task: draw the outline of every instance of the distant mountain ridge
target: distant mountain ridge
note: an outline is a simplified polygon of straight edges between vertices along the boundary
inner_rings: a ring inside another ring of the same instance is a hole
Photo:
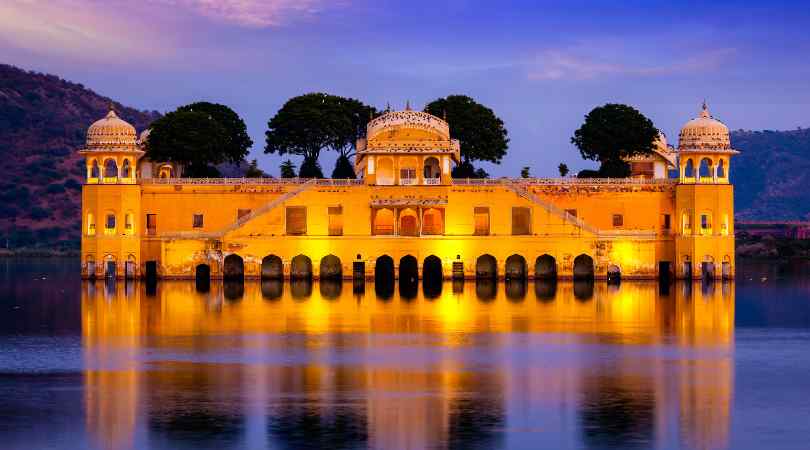
[[[796,130],[784,131],[750,131],[738,130],[731,133],[732,146],[742,153],[732,159],[730,170],[731,179],[735,186],[735,218],[753,220],[810,220],[810,129],[801,128]]]
[[[141,131],[161,114],[154,112],[141,111],[121,105],[78,84],[63,80],[56,76],[27,71],[8,65],[0,65],[0,192],[0,247],[50,247],[77,248],[80,236],[80,216],[81,184],[85,175],[84,161],[75,151],[84,145],[86,131],[89,125],[107,114],[111,101],[119,115]]]
[[[80,219],[81,183],[85,175],[84,161],[75,151],[83,146],[87,127],[107,113],[111,100],[92,91],[80,84],[68,82],[56,76],[27,71],[8,65],[0,64],[0,216],[0,248],[56,248],[77,249],[80,237]],[[732,146],[742,152],[732,160],[730,175],[735,184],[737,217],[758,220],[785,220],[810,219],[810,128],[787,131],[735,131],[731,133]],[[141,111],[113,102],[118,114],[141,131],[161,115],[155,111]],[[240,176],[247,164],[220,167],[224,176]]]

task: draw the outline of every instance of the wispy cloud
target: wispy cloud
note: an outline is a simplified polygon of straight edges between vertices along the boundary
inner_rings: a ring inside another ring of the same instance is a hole
[[[324,11],[329,7],[342,6],[345,2],[339,1],[317,0],[150,0],[154,2],[183,7],[201,15],[217,21],[241,26],[262,28],[286,25],[291,21],[312,17]]]
[[[719,69],[735,55],[736,50],[732,48],[720,48],[718,49],[700,50],[678,61],[669,63],[653,63],[647,64],[610,61],[603,58],[593,57],[573,51],[550,50],[542,52],[534,63],[530,64],[528,75],[529,80],[548,81],[573,80],[588,80],[602,77],[621,76],[660,76],[676,74],[684,74],[711,71]]]

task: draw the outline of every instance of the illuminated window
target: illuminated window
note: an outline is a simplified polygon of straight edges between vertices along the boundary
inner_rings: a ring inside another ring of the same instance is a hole
[[[125,233],[129,235],[135,234],[134,233],[134,215],[131,213],[127,213],[125,216]]]
[[[512,235],[531,235],[531,220],[530,209],[526,207],[512,207]]]
[[[115,233],[116,225],[116,218],[114,214],[108,214],[106,215],[105,226],[105,234],[113,234]]]
[[[93,214],[88,214],[87,217],[87,235],[92,236],[96,235],[96,229],[95,220]]]
[[[332,207],[328,207],[328,234],[331,236],[338,236],[343,235],[343,221],[342,206],[336,206]]]
[[[723,216],[723,220],[721,226],[721,232],[723,235],[727,235],[729,231],[728,214],[724,214]]]
[[[307,219],[305,206],[291,206],[286,208],[286,234],[291,235],[303,235],[307,233],[306,219]]]
[[[686,211],[685,210],[682,214],[682,232],[685,233],[691,232],[691,225],[690,212]]]
[[[613,214],[612,219],[612,223],[614,228],[621,227],[623,226],[623,215],[619,214]]]
[[[490,215],[488,207],[474,207],[474,225],[475,223],[474,235],[490,235]]]
[[[192,227],[195,228],[203,228],[204,219],[203,214],[193,214]]]

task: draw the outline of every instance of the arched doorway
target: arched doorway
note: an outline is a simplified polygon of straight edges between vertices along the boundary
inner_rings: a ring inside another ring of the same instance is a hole
[[[320,268],[319,275],[320,279],[331,280],[342,280],[342,267],[341,260],[335,255],[330,254],[324,257],[323,257],[320,263]]]
[[[113,159],[107,159],[104,163],[104,178],[118,178],[118,167],[116,161]]]
[[[422,274],[423,280],[423,292],[426,298],[437,298],[441,293],[443,281],[443,272],[441,259],[434,255],[429,255],[423,262],[423,270]]]
[[[589,256],[585,254],[581,254],[574,259],[573,270],[573,278],[576,280],[592,280],[594,277],[594,266],[593,259]]]
[[[394,235],[394,230],[395,218],[392,210],[387,208],[376,209],[374,217],[374,235]]]
[[[703,158],[700,162],[698,170],[698,175],[700,179],[704,181],[707,179],[712,178],[713,169],[711,160],[707,158]]]
[[[611,284],[616,284],[620,283],[621,279],[621,270],[619,266],[614,264],[608,265],[607,274],[607,282]]]
[[[244,261],[238,254],[231,254],[225,257],[223,267],[223,278],[226,280],[240,280],[244,279]]]
[[[693,271],[691,258],[687,255],[683,257],[682,273],[683,278],[688,279],[693,279]]]
[[[410,255],[406,255],[401,258],[399,264],[399,277],[400,283],[404,282],[414,282],[418,280],[418,261],[414,256]]]
[[[311,279],[313,274],[312,267],[312,263],[310,258],[304,255],[297,255],[292,259],[290,269],[290,275],[291,279]]]
[[[715,265],[714,260],[710,255],[706,255],[701,265],[701,272],[703,280],[711,281],[715,279]]]
[[[494,256],[488,254],[484,254],[486,255],[479,256],[476,261],[476,279],[497,279],[497,261]]]
[[[375,287],[375,292],[378,298],[385,300],[390,299],[394,292],[395,276],[393,259],[387,255],[382,255],[376,259],[374,275]]]
[[[507,280],[514,279],[524,280],[527,276],[527,265],[524,257],[520,255],[515,254],[507,257],[505,264],[505,277]]]
[[[157,261],[147,261],[145,264],[145,269],[147,282],[153,282],[157,280]]]
[[[544,280],[555,279],[557,278],[557,270],[556,261],[554,257],[545,253],[537,258],[535,264],[535,278]]]
[[[400,211],[399,234],[401,236],[418,236],[418,221],[416,212],[410,208],[406,208]]]
[[[195,269],[195,286],[197,291],[204,293],[210,291],[210,266],[206,264],[198,264]]]
[[[443,271],[441,259],[434,255],[429,255],[431,256],[426,257],[423,263],[423,280],[437,281],[441,282],[443,279]]]
[[[261,268],[261,278],[275,280],[283,279],[283,266],[282,259],[275,255],[268,255],[262,259]]]
[[[136,278],[136,266],[137,268],[135,257],[134,255],[129,255],[127,260],[125,263],[125,280],[132,280]]]
[[[444,234],[444,228],[442,212],[440,209],[432,208],[428,208],[423,211],[422,230],[422,235],[440,235]]]

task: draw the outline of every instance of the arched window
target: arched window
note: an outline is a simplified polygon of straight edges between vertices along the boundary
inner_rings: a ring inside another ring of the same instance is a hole
[[[717,178],[726,178],[725,162],[722,158],[718,163],[717,170]]]
[[[90,212],[87,216],[87,235],[90,236],[94,236],[96,232],[96,228],[94,215]]]
[[[105,234],[114,234],[116,229],[116,218],[114,213],[107,213],[105,219]]]
[[[404,236],[418,236],[418,221],[416,213],[412,208],[406,208],[400,211],[399,235]]]
[[[435,180],[440,178],[441,174],[440,165],[438,159],[434,157],[430,157],[425,160],[424,165],[424,178],[427,180]]]
[[[721,234],[724,235],[728,235],[729,231],[729,218],[727,213],[723,213],[723,219],[721,225]]]
[[[685,166],[684,171],[684,177],[689,178],[695,177],[694,176],[694,167],[692,159],[688,159]]]
[[[682,212],[682,232],[683,234],[687,234],[691,233],[691,215],[690,211],[686,210]]]
[[[134,233],[134,214],[130,212],[125,215],[125,233],[128,235],[133,235]]]
[[[114,178],[118,177],[118,169],[116,161],[113,159],[107,159],[104,163],[104,178]]]
[[[708,158],[704,158],[700,161],[699,170],[699,176],[701,180],[712,178],[712,161]]]
[[[442,212],[440,209],[432,208],[424,209],[423,215],[422,230],[422,234],[427,235],[440,235],[444,234],[444,228]]]
[[[100,170],[99,168],[98,161],[94,159],[92,161],[90,172],[90,178],[99,178],[100,174]]]
[[[131,168],[129,159],[125,159],[123,163],[122,168],[121,174],[122,178],[131,178]]]

